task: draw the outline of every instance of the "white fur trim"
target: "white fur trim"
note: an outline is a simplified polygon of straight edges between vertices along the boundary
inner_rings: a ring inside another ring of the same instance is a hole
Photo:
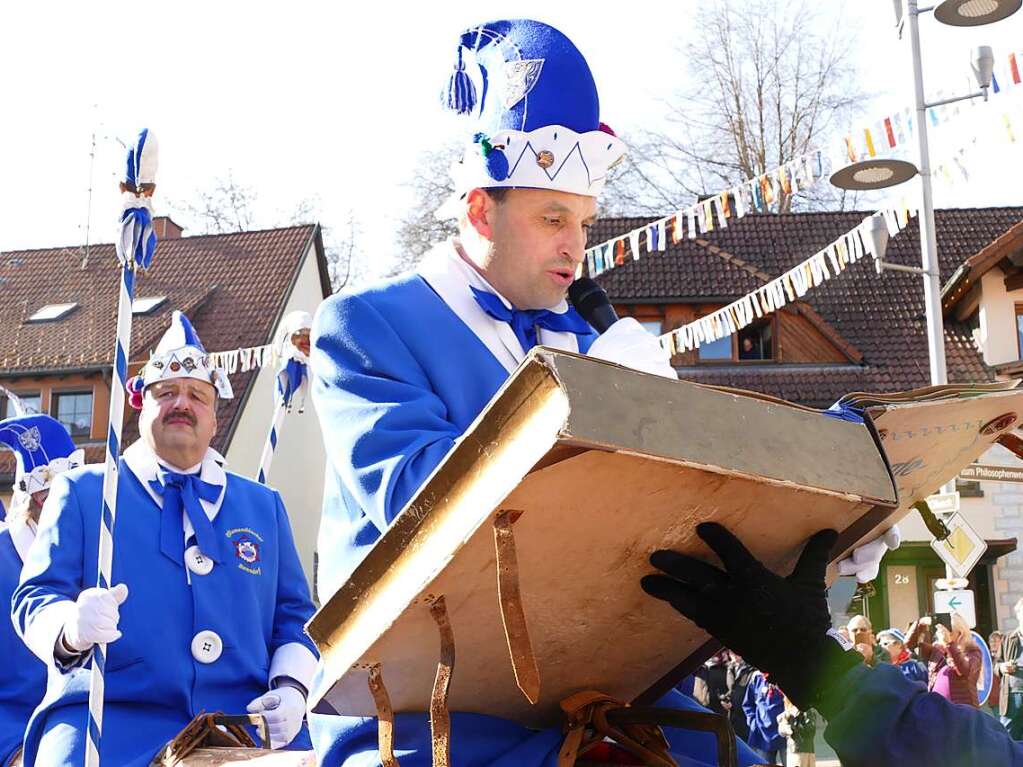
[[[293,642],[281,646],[275,652],[271,661],[268,677],[268,684],[278,677],[285,676],[292,678],[304,686],[307,691],[311,691],[313,680],[318,662],[317,658],[304,644]]]

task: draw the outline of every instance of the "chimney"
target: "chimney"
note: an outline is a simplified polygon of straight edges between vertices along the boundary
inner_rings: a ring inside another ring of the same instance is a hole
[[[177,224],[169,216],[158,216],[153,218],[153,227],[158,240],[174,239],[178,239],[182,237],[183,228]]]

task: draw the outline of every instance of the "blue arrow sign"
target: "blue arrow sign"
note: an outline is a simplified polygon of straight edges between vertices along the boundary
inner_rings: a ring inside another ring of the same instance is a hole
[[[949,601],[949,607],[957,610],[963,604],[960,601],[958,595]]]

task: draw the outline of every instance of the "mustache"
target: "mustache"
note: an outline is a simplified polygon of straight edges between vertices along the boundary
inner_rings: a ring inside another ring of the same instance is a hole
[[[184,419],[191,425],[195,427],[197,420],[194,415],[186,411],[179,410],[175,410],[163,417],[162,422],[164,424],[168,423],[170,420],[179,418]]]

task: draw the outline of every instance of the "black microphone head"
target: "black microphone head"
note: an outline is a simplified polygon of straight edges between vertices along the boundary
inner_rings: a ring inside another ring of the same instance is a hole
[[[588,277],[581,277],[572,282],[568,289],[568,296],[571,303],[578,312],[585,318],[589,316],[596,307],[610,302],[606,292],[596,281]]]
[[[574,281],[568,288],[568,298],[581,317],[585,320],[599,333],[603,333],[618,320],[617,316],[607,294],[603,288],[591,278],[583,277]]]

